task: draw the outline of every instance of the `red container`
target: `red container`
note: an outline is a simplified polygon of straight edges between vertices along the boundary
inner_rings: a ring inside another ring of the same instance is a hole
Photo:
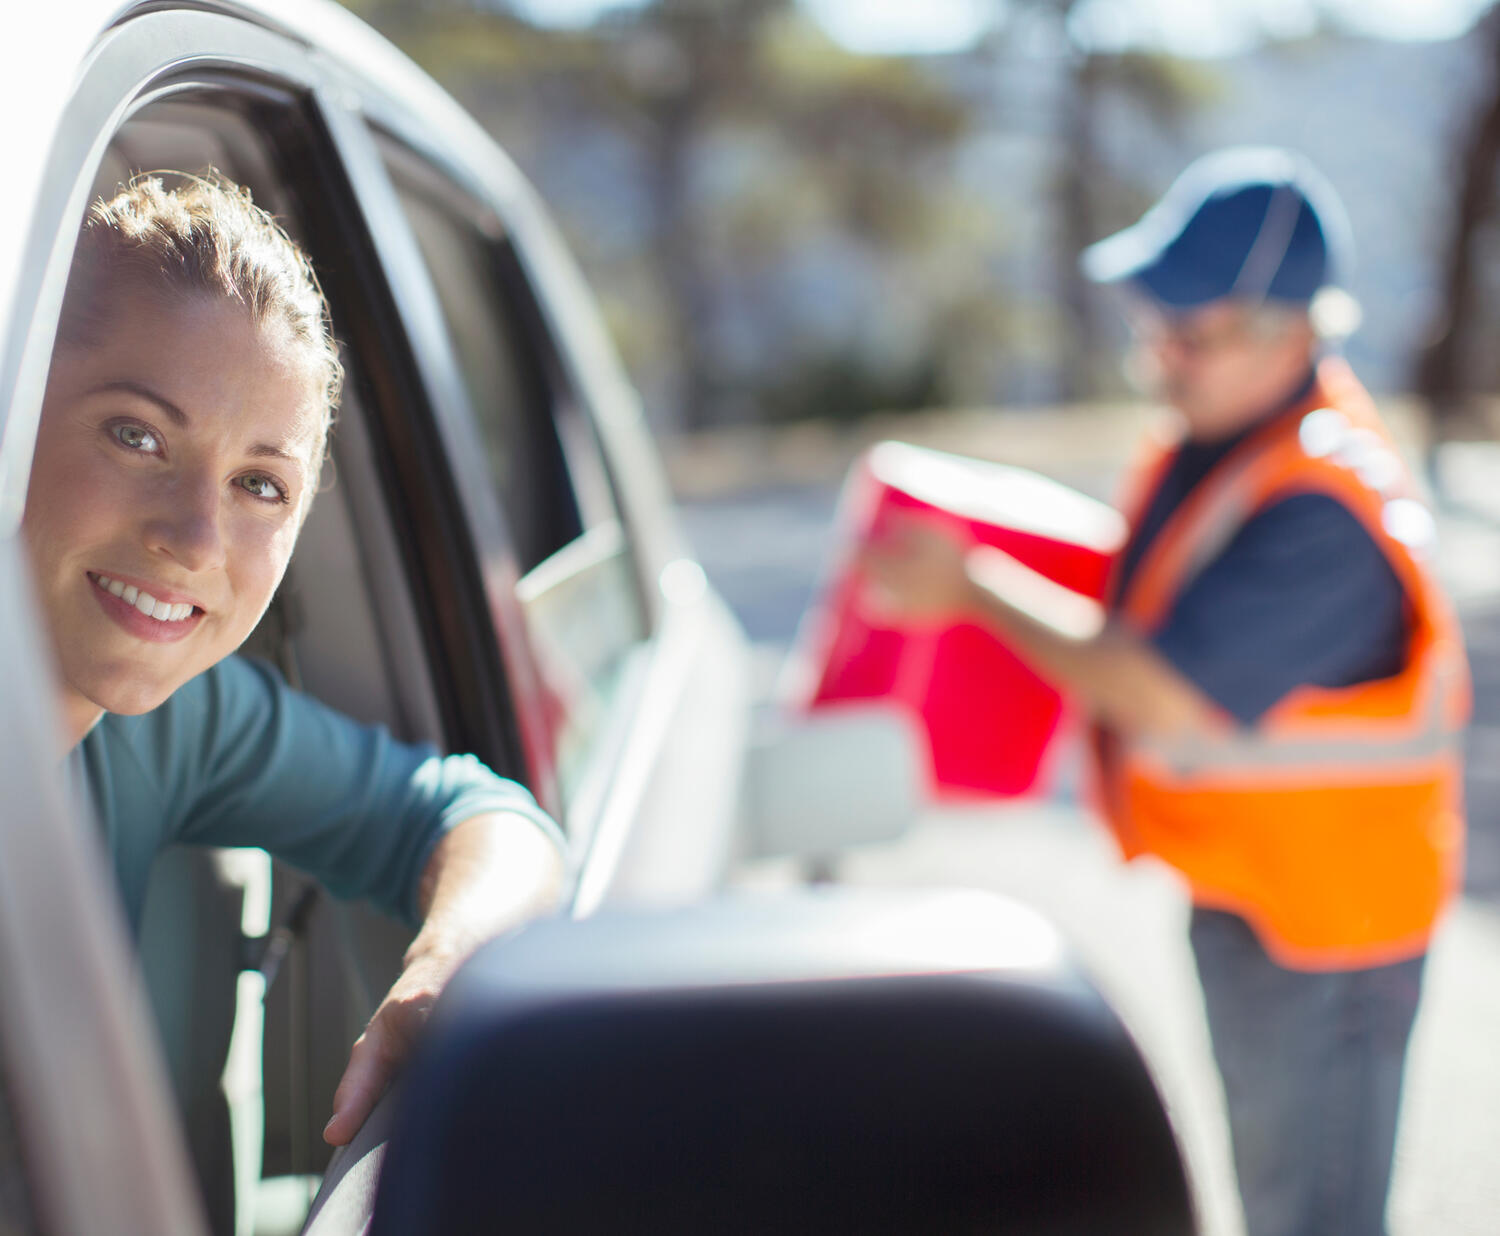
[[[1034,472],[888,441],[873,448],[856,462],[845,486],[838,517],[842,548],[826,588],[804,620],[794,653],[797,704],[814,708],[854,699],[894,698],[918,714],[930,739],[934,794],[946,798],[1019,796],[1045,788],[1045,758],[1066,719],[1065,700],[989,632],[969,623],[944,627],[896,625],[866,603],[866,582],[856,562],[861,548],[879,540],[897,513],[917,511],[950,527],[965,542],[998,547],[1047,577],[1089,597],[1102,598],[1111,560],[1124,540],[1124,522],[1112,508]]]

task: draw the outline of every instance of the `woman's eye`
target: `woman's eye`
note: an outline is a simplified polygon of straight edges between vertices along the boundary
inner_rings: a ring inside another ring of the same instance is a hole
[[[130,450],[148,453],[160,452],[160,444],[154,432],[140,425],[125,423],[111,426],[110,431],[119,443]]]
[[[238,478],[238,484],[255,498],[275,502],[284,502],[288,500],[288,496],[283,488],[272,478],[263,474],[249,474]]]

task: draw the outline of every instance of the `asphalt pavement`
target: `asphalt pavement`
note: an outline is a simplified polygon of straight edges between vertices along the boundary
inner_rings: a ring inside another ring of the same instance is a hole
[[[1475,677],[1475,722],[1467,739],[1470,846],[1465,895],[1444,923],[1432,951],[1409,1063],[1390,1214],[1392,1236],[1487,1236],[1500,1228],[1500,935],[1500,446],[1445,447],[1438,457],[1446,500],[1439,505],[1439,569],[1460,609]],[[1230,1163],[1221,1091],[1212,1065],[1201,1000],[1185,935],[1187,903],[1176,876],[1158,863],[1121,864],[1103,831],[1069,795],[1071,753],[1059,754],[1054,793],[1037,800],[956,807],[933,806],[902,841],[849,854],[841,864],[839,878],[853,884],[982,887],[1024,900],[1052,916],[1132,1031],[1154,1072],[1191,1162],[1206,1236],[1239,1236],[1243,1231]],[[731,451],[738,464],[716,483],[703,483],[715,454],[701,443],[675,459],[687,530],[706,568],[761,650],[765,687],[772,690],[778,668],[835,547],[832,530],[840,474],[857,443],[839,440],[819,465],[800,450],[797,471],[757,483],[744,469],[743,443]],[[1109,493],[1121,433],[1091,434],[1074,424],[1068,442],[1048,442],[1046,426],[1029,423],[1005,445],[1023,442],[1031,453],[1019,461],[1043,467],[1089,493]],[[746,886],[773,886],[798,878],[791,864],[768,862],[743,868],[738,878]],[[963,450],[966,424],[948,423],[941,446]],[[1006,458],[983,444],[973,453]]]

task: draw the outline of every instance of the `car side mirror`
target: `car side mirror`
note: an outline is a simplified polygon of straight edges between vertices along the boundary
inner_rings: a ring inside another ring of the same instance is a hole
[[[853,702],[803,713],[776,712],[759,717],[747,760],[743,798],[744,832],[749,858],[788,856],[824,858],[851,847],[897,839],[911,827],[919,813],[928,773],[923,737],[915,720],[899,707],[885,702]]]
[[[815,1232],[1004,1232],[1022,1236],[1189,1236],[1197,1229],[1187,1175],[1163,1103],[1133,1041],[1045,919],[1021,904],[983,892],[877,892],[833,888],[660,911],[610,910],[588,919],[541,921],[481,949],[444,992],[407,1078],[380,1181],[371,1236],[516,1232],[714,1233]]]

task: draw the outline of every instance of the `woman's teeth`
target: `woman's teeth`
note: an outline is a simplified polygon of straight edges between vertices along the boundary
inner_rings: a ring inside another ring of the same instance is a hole
[[[180,621],[190,616],[195,607],[190,603],[173,604],[158,600],[148,593],[101,574],[91,576],[98,586],[136,608],[140,613],[159,621]]]

